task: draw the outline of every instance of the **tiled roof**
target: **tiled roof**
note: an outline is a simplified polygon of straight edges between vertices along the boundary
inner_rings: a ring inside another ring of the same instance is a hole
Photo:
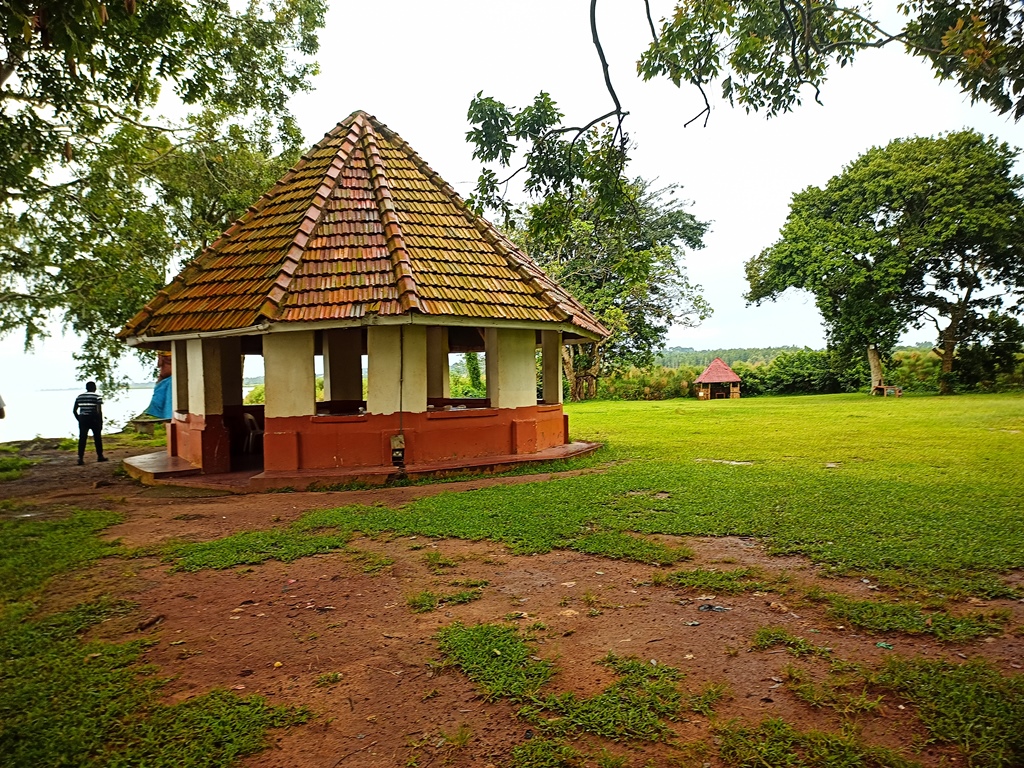
[[[608,336],[601,324],[489,223],[469,210],[455,192],[396,134],[364,112],[355,112],[328,134],[196,260],[192,262],[126,325],[119,337],[153,337],[243,329],[266,322],[349,321],[372,316],[398,316],[410,313],[478,319],[483,326],[491,319],[564,324],[588,336]]]
[[[695,381],[695,383],[726,383],[741,382],[741,378],[720,358],[716,357]]]

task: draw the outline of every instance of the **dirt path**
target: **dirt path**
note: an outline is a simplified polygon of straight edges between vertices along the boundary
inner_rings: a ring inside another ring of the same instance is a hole
[[[769,557],[758,541],[741,537],[671,539],[694,549],[695,559],[684,566],[730,570],[747,565],[790,580],[782,592],[713,596],[661,584],[662,569],[563,551],[516,557],[496,543],[403,537],[355,539],[352,548],[394,561],[376,573],[365,573],[362,561],[348,553],[331,553],[297,561],[190,574],[173,572],[156,558],[110,559],[50,588],[55,608],[105,593],[137,601],[139,611],[128,619],[105,623],[101,635],[114,639],[144,635],[157,641],[146,656],[173,680],[165,689],[168,701],[179,701],[219,687],[267,696],[273,702],[308,706],[316,715],[311,724],[273,735],[273,747],[245,762],[249,766],[500,766],[533,732],[508,703],[488,703],[462,674],[430,664],[438,655],[433,633],[453,621],[504,623],[534,630],[537,656],[554,662],[559,670],[549,689],[594,695],[613,681],[610,671],[593,663],[611,651],[683,670],[683,686],[694,694],[710,683],[727,683],[729,693],[716,708],[719,722],[737,718],[753,725],[768,717],[781,717],[799,729],[840,730],[844,720],[830,708],[811,708],[784,685],[790,664],[821,680],[828,671],[825,660],[797,660],[783,650],[751,651],[751,637],[760,626],[777,626],[833,651],[836,658],[877,665],[888,652],[956,661],[981,655],[1006,674],[1017,673],[1024,658],[1024,637],[1019,633],[970,644],[943,644],[927,637],[866,635],[839,625],[801,594],[812,585],[866,599],[879,593],[857,579],[826,579],[805,559]],[[116,474],[114,464],[75,467],[73,455],[41,448],[34,457],[46,460],[15,482],[0,485],[6,515],[58,514],[69,508],[109,508],[124,514],[124,522],[106,532],[129,546],[148,547],[177,539],[208,540],[238,531],[285,525],[308,510],[356,503],[398,505],[426,494],[539,479],[535,477],[475,480],[461,483],[352,492],[206,496],[142,487]],[[855,717],[865,742],[900,749],[926,742],[912,709],[887,698],[875,712]],[[457,580],[486,580],[481,600],[415,614],[405,599],[424,590],[449,591]],[[661,743],[601,744],[612,752],[632,755],[630,765],[666,765],[681,749]],[[673,726],[681,742],[711,742],[709,718],[693,714]],[[953,747],[924,746],[904,753],[929,767],[960,756]],[[1024,624],[1024,603],[992,600],[984,608],[1006,607],[1014,615],[1010,626]],[[432,573],[424,556],[437,551],[457,565]],[[718,766],[714,748],[691,763]],[[729,610],[700,610],[713,604]]]

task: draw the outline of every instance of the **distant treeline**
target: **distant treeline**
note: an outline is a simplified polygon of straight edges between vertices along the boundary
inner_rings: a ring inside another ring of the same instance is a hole
[[[679,368],[685,366],[699,366],[702,370],[718,356],[730,366],[739,361],[753,365],[769,363],[781,354],[805,350],[810,348],[795,346],[783,346],[766,348],[738,348],[707,350],[695,350],[691,348],[675,347],[669,348],[656,356],[656,365],[668,368]]]
[[[696,396],[695,380],[713,359],[720,357],[741,377],[741,396],[813,394],[826,394],[866,390],[870,379],[865,359],[850,360],[832,351],[790,346],[767,348],[696,350],[676,347],[665,350],[658,358],[658,364],[646,369],[632,368],[603,377],[598,384],[598,398],[632,400],[654,400]],[[975,346],[963,348],[958,355],[955,385],[960,391],[988,391],[1024,388],[1024,356],[1018,351]],[[898,347],[886,368],[885,381],[909,391],[936,392],[939,384],[940,360],[929,342]]]

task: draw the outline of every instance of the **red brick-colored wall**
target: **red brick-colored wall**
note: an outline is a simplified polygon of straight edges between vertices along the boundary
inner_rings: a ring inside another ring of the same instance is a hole
[[[205,474],[229,472],[231,468],[231,435],[222,415],[210,415],[186,414],[183,420],[176,414],[174,419],[168,424],[168,452],[172,455],[176,455],[201,468]]]
[[[405,464],[409,465],[534,452],[563,444],[565,439],[561,406],[541,406],[515,409],[473,409],[462,411],[444,411],[382,415],[271,418],[266,420],[264,440],[264,469],[281,470],[387,466],[392,464],[390,438],[402,432],[405,437]]]
[[[392,465],[390,437],[402,433],[405,437],[405,464],[410,465],[532,453],[567,443],[566,422],[560,405],[541,405],[514,409],[493,409],[487,408],[383,415],[317,416],[262,418],[262,412],[256,415],[264,430],[263,445],[264,470],[326,469],[344,467],[375,467]],[[230,471],[232,447],[237,454],[241,450],[239,414],[232,412],[223,417],[188,414],[185,420],[174,419],[169,426],[169,451],[202,468],[205,474]],[[252,412],[255,408],[248,406],[243,409]]]

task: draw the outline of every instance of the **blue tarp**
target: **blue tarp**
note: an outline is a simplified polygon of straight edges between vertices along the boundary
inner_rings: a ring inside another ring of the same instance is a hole
[[[170,419],[172,416],[172,390],[171,385],[172,377],[168,377],[159,381],[155,386],[151,401],[145,412],[154,417],[161,419]]]

